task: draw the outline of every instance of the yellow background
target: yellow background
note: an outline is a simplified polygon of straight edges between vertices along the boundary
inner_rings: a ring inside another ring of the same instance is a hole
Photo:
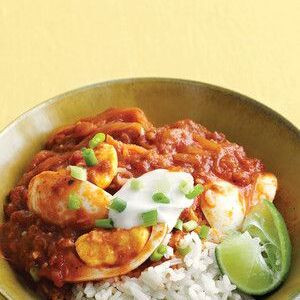
[[[23,112],[44,100],[66,91],[92,83],[118,78],[145,76],[173,77],[197,80],[211,83],[235,90],[261,101],[279,112],[300,128],[300,1],[258,0],[244,1],[238,0],[208,1],[176,0],[118,0],[72,0],[0,0],[0,129]]]

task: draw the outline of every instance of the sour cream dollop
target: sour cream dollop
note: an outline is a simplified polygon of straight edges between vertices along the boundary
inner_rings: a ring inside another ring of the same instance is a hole
[[[120,213],[114,210],[110,209],[109,216],[113,221],[115,227],[129,229],[138,226],[143,225],[142,213],[156,209],[158,214],[157,223],[166,223],[168,227],[169,232],[173,229],[181,213],[184,209],[189,207],[193,204],[193,200],[186,198],[184,193],[178,189],[183,180],[191,190],[193,188],[194,182],[192,175],[185,172],[173,172],[163,169],[156,169],[158,170],[151,171],[135,179],[139,181],[141,187],[137,191],[131,188],[131,180],[128,180],[123,186],[113,197],[118,197],[127,202],[126,209]],[[157,203],[152,199],[152,195],[159,192],[163,193],[170,199],[170,203]]]

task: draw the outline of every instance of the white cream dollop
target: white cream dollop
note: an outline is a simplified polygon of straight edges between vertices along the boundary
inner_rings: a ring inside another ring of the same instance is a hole
[[[141,188],[137,190],[133,190],[131,187],[131,180],[128,180],[117,193],[115,193],[113,197],[118,197],[127,202],[127,206],[125,210],[120,213],[114,210],[110,209],[109,216],[114,222],[114,227],[129,229],[133,227],[143,225],[141,214],[146,212],[157,209],[158,215],[158,223],[167,223],[169,233],[173,229],[181,213],[184,209],[189,207],[193,204],[193,200],[186,198],[184,193],[179,190],[179,186],[182,181],[185,181],[192,190],[194,183],[192,175],[185,172],[173,172],[163,169],[158,169],[153,171],[148,172],[136,179],[140,182]],[[170,200],[169,204],[153,202],[152,195],[159,192],[163,192]]]

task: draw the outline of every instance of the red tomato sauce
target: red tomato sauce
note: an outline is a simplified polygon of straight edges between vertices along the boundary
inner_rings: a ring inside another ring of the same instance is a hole
[[[65,257],[71,253],[75,254],[75,240],[86,231],[72,228],[55,226],[44,221],[28,209],[27,202],[27,191],[30,180],[36,175],[43,171],[50,170],[55,171],[71,165],[86,166],[80,151],[81,147],[87,147],[90,139],[99,131],[107,134],[106,142],[112,144],[117,151],[119,172],[107,190],[112,193],[116,192],[128,178],[139,176],[149,171],[159,168],[185,171],[192,174],[196,183],[208,183],[215,178],[220,178],[230,182],[244,189],[250,189],[258,173],[264,171],[264,166],[260,160],[247,157],[243,148],[237,144],[229,142],[222,133],[211,132],[204,127],[190,120],[184,120],[158,128],[154,127],[147,119],[142,111],[136,108],[110,109],[94,117],[86,118],[74,124],[58,130],[48,140],[43,150],[36,154],[15,188],[11,190],[7,202],[4,207],[6,221],[0,228],[0,242],[2,253],[15,269],[27,273],[33,267],[38,269],[41,280],[38,285],[41,292],[49,299],[68,299],[70,295],[70,285],[64,283],[64,277],[73,270]],[[201,223],[206,223],[199,205],[200,198],[196,198],[191,209],[184,210],[181,217],[185,220],[194,219]],[[176,243],[178,233],[172,238],[172,243]],[[106,169],[105,164],[96,167]]]

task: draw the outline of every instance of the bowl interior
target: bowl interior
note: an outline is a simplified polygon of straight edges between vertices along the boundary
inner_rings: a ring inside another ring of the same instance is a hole
[[[268,297],[272,299],[285,299],[294,295],[300,291],[300,224],[299,220],[300,212],[300,202],[297,197],[300,193],[300,186],[297,174],[300,167],[300,138],[299,131],[278,115],[265,107],[239,94],[226,90],[205,84],[187,81],[163,79],[131,79],[98,84],[90,86],[61,95],[42,104],[21,116],[0,134],[0,169],[6,172],[2,179],[2,187],[0,191],[0,203],[1,207],[9,191],[14,185],[33,155],[41,148],[49,133],[58,127],[74,122],[80,118],[98,113],[110,107],[120,107],[137,106],[144,110],[150,121],[157,125],[161,125],[185,118],[190,118],[213,130],[224,132],[228,139],[243,145],[249,155],[262,159],[268,170],[276,174],[279,180],[279,190],[275,202],[287,222],[293,245],[292,267],[288,278],[281,288]],[[10,268],[6,261],[0,258],[0,291],[7,297],[11,299],[35,299],[35,295]],[[3,223],[3,212],[1,208],[0,219]]]

